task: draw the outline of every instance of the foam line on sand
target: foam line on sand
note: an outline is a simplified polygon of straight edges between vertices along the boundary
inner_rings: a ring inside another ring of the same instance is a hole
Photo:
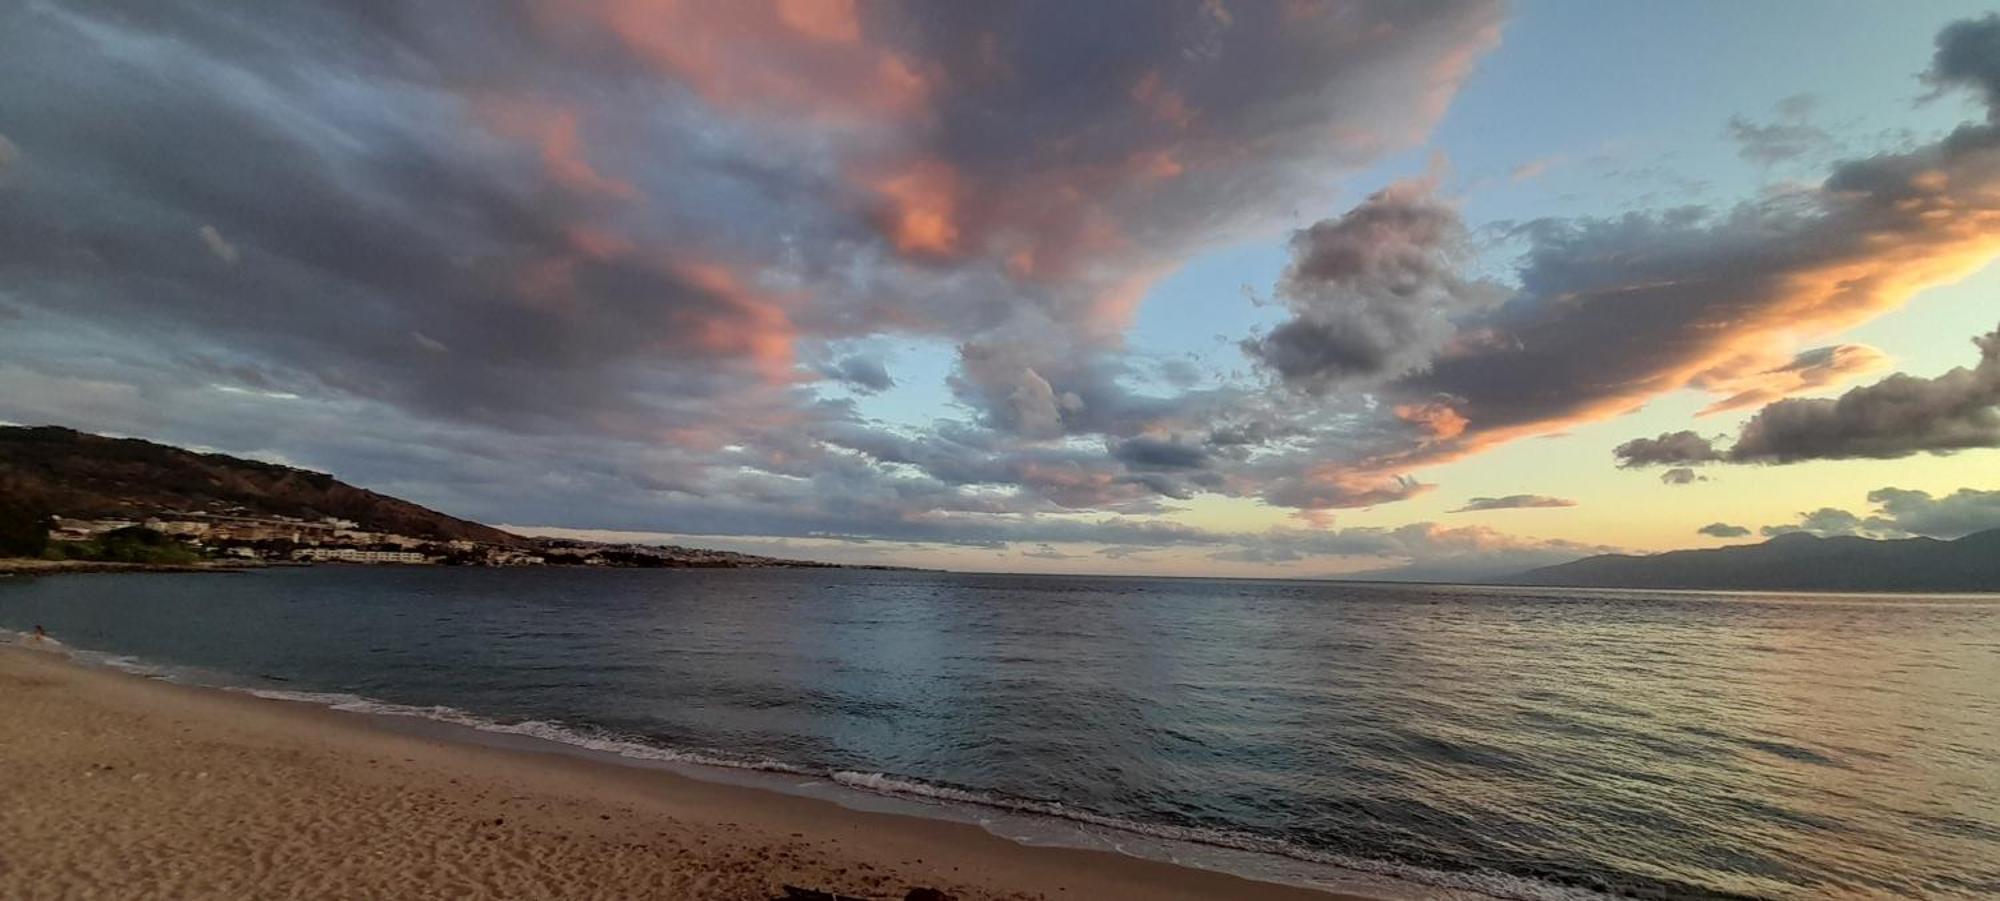
[[[934,887],[962,899],[1325,899],[1351,896],[1269,884],[1106,852],[1020,845],[968,824],[849,809],[829,801],[562,755],[476,745],[384,727],[364,715],[171,683],[80,665],[54,654],[0,647],[0,882],[9,898],[498,897],[749,899],[781,897],[786,884],[866,898],[902,898],[912,887]]]

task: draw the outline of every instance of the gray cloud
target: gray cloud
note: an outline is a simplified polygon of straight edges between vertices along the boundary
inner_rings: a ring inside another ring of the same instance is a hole
[[[1934,497],[1926,491],[1886,487],[1869,493],[1868,500],[1878,506],[1875,521],[1902,533],[1948,539],[2000,527],[2000,491],[1983,491],[1964,487],[1944,497]]]
[[[1112,449],[1112,456],[1137,469],[1198,469],[1207,466],[1210,461],[1210,453],[1206,448],[1178,441],[1142,436],[1118,442]]]
[[[1492,288],[1467,282],[1458,274],[1468,256],[1465,230],[1457,211],[1432,196],[1429,184],[1406,182],[1382,190],[1339,218],[1326,220],[1294,233],[1291,242],[1292,259],[1277,292],[1293,312],[1292,318],[1242,345],[1245,351],[1289,385],[1317,393],[1346,381],[1396,376],[1424,366],[1454,333],[1451,317],[1497,296]]]
[[[1690,430],[1664,433],[1654,438],[1636,438],[1619,445],[1613,451],[1619,466],[1627,468],[1663,465],[1703,464],[1721,459],[1722,455],[1716,450],[1711,440]]]
[[[1707,480],[1706,477],[1698,475],[1692,468],[1684,467],[1675,467],[1662,472],[1660,478],[1663,484],[1672,485],[1685,485]]]
[[[1762,531],[1767,537],[1802,531],[1823,536],[1849,535],[1879,539],[1921,536],[1943,539],[1954,539],[1972,533],[2000,527],[2000,492],[1963,488],[1943,497],[1936,497],[1922,490],[1885,487],[1870,492],[1866,498],[1875,508],[1866,516],[1831,507],[1800,514],[1798,521],[1765,527]]]
[[[862,355],[848,355],[822,368],[822,374],[868,393],[877,393],[894,387],[896,383],[880,359]]]
[[[1117,339],[1150,279],[1208,242],[1247,234],[1339,189],[1339,179],[1420,138],[1498,31],[1498,2],[1360,3],[1326,16],[1266,5],[1218,17],[1209,4],[868,5],[854,41],[823,42],[759,4],[697,5],[626,21],[586,3],[559,20],[524,7],[443,3],[383,11],[278,0],[239,8],[169,0],[135,6],[15,5],[0,13],[0,108],[7,109],[8,203],[0,206],[0,275],[11,285],[0,349],[0,414],[285,457],[490,520],[643,527],[699,521],[729,533],[1011,540],[1005,522],[1067,510],[1146,516],[1202,491],[1255,495],[1301,467],[1273,459],[1263,444],[1296,433],[1296,409],[1240,404],[1248,386],[1147,394]],[[817,374],[867,393],[894,385],[867,339],[885,334],[948,341],[965,349],[950,386],[976,422],[875,424],[813,383]],[[1182,465],[1142,438],[1186,435]],[[673,51],[694,42],[723,49],[699,61]]]
[[[1561,540],[1521,539],[1478,526],[1449,528],[1430,523],[1419,523],[1390,531],[1407,563],[1353,574],[1357,577],[1393,580],[1440,581],[1466,581],[1513,574],[1598,554],[1620,552],[1618,547]]]
[[[16,154],[0,209],[0,267],[11,317],[0,339],[0,414],[283,457],[488,520],[649,529],[698,521],[719,534],[970,543],[1098,540],[1120,546],[1291,549],[1304,539],[1197,536],[1143,519],[1207,491],[1310,510],[1391,502],[1428,489],[1407,470],[1692,383],[1727,394],[1783,364],[1754,354],[1782,309],[1786,327],[1830,328],[1889,303],[1841,289],[1843,319],[1775,297],[1826,272],[1855,273],[1854,290],[1950,278],[1949,264],[1908,277],[1871,257],[1973,260],[1975,247],[1945,240],[1988,210],[1991,129],[1970,126],[1937,145],[1842,165],[1823,189],[1734,211],[1529,225],[1519,296],[1497,308],[1451,268],[1463,230],[1434,198],[1382,197],[1301,233],[1292,276],[1278,293],[1301,324],[1265,367],[1301,387],[1365,382],[1371,391],[1267,392],[1248,380],[1168,391],[1119,341],[1147,284],[1198,248],[1272,228],[1426,130],[1498,31],[1498,3],[1356,3],[1332,15],[1255,3],[1219,17],[1204,3],[867,5],[850,41],[819,42],[757,4],[688,5],[630,22],[583,4],[560,22],[523,7],[442,3],[382,9],[281,1],[229,7],[168,0],[128,6],[15,5],[0,12],[0,104]],[[948,386],[971,422],[880,423],[814,379],[826,375],[865,390],[891,381],[853,353],[884,334],[960,348]],[[1346,539],[1388,555],[1507,545],[1491,535],[1395,543],[1351,529]],[[1934,82],[1980,86],[1976,54],[1941,41]],[[671,52],[691,40],[717,49],[697,60]]]
[[[233,264],[238,260],[239,252],[236,247],[222,237],[220,233],[212,226],[203,224],[198,231],[198,236],[204,245],[215,257],[228,264]]]
[[[1721,522],[1713,522],[1698,529],[1697,534],[1724,539],[1746,537],[1752,534],[1750,528]]]
[[[1936,40],[1937,48],[1932,67],[1926,74],[1926,80],[1940,88],[1969,87],[1982,92],[1991,117],[2000,122],[2000,13],[1989,13],[1982,17],[1954,22],[1942,29]]]
[[[2000,208],[2000,125],[1967,124],[1929,145],[1837,163],[1820,185],[1780,191],[1723,211],[1689,208],[1611,218],[1531,221],[1515,231],[1529,246],[1519,270],[1520,291],[1503,305],[1455,319],[1457,337],[1422,370],[1389,386],[1399,398],[1445,397],[1466,426],[1456,438],[1413,448],[1377,464],[1412,466],[1453,459],[1507,440],[1624,414],[1662,393],[1694,386],[1725,397],[1768,386],[1790,357],[1774,352],[1775,338],[1837,332],[1899,306],[1921,289],[1968,276],[2000,253],[1987,222]],[[2000,19],[1989,17],[1947,28],[1930,74],[1941,87],[1978,89],[1992,100],[1989,72],[1965,46],[1984,46],[2000,28]]]
[[[1472,512],[1492,510],[1538,508],[1556,508],[1577,506],[1574,500],[1541,495],[1519,494],[1500,497],[1476,497],[1451,512]]]
[[[1777,106],[1778,122],[1756,122],[1742,116],[1731,117],[1725,125],[1724,134],[1738,145],[1738,153],[1744,160],[1767,166],[1817,154],[1832,149],[1833,139],[1827,132],[1808,121],[1808,117],[1815,103],[1809,95],[1796,95],[1783,99]]]
[[[1390,529],[1368,528],[1314,530],[1278,530],[1240,535],[1232,542],[1237,546],[1210,555],[1217,559],[1241,562],[1290,562],[1317,557],[1389,557],[1405,561],[1394,566],[1364,571],[1355,575],[1371,578],[1410,579],[1474,578],[1510,573],[1615,550],[1609,546],[1511,536],[1483,526],[1448,527],[1428,521]]]
[[[1871,531],[1863,518],[1851,512],[1836,508],[1826,507],[1813,511],[1801,513],[1798,522],[1763,527],[1760,531],[1766,537],[1802,532],[1824,537],[1854,536],[1867,534]]]
[[[1748,421],[1727,456],[1733,462],[1793,463],[1806,460],[1856,458],[1895,458],[1920,453],[1946,453],[1969,448],[2000,447],[2000,330],[1973,339],[1981,352],[1980,362],[1973,369],[1957,368],[1930,380],[1899,373],[1872,385],[1855,388],[1835,399],[1785,399],[1764,407]]]

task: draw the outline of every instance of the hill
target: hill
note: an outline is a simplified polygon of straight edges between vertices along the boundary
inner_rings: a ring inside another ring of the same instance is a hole
[[[136,518],[173,511],[292,517],[310,520],[332,517],[354,521],[365,529],[436,540],[459,539],[514,546],[531,545],[529,539],[345,483],[323,473],[217,454],[200,453],[137,439],[110,438],[57,427],[0,427],[0,498],[77,518]]]
[[[1783,534],[1760,544],[1669,552],[1644,556],[1606,554],[1537,569],[1496,581],[1505,584],[1645,588],[1861,591],[2000,591],[2000,528],[1945,541],[1931,538],[1876,540],[1854,537],[1823,538],[1804,533]]]

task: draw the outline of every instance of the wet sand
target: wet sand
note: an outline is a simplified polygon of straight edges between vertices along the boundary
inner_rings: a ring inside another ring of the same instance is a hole
[[[1105,852],[1023,846],[970,825],[845,808],[831,802],[561,755],[480,746],[386,729],[361,715],[177,684],[79,665],[52,653],[0,647],[0,893],[9,898],[587,898],[778,899],[788,884],[865,898],[902,899],[914,888],[934,888],[960,899],[1327,899],[1347,896],[1269,884]]]

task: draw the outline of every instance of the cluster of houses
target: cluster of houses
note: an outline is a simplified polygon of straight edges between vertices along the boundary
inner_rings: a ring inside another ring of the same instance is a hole
[[[140,526],[221,555],[252,560],[386,564],[427,564],[446,563],[495,566],[539,565],[546,562],[544,556],[531,550],[462,540],[443,541],[362,529],[354,521],[330,517],[313,520],[282,516],[260,516],[199,512],[174,512],[137,519],[84,519],[56,517],[49,537],[59,541],[85,541],[117,529]]]
[[[329,516],[314,520],[274,515],[253,515],[243,512],[167,512],[138,519],[88,519],[57,517],[49,536],[57,541],[87,541],[117,529],[140,526],[217,555],[257,561],[374,564],[434,564],[488,566],[543,566],[718,568],[827,565],[726,551],[666,545],[615,544],[547,538],[532,548],[461,540],[441,541],[361,528],[357,522]]]

